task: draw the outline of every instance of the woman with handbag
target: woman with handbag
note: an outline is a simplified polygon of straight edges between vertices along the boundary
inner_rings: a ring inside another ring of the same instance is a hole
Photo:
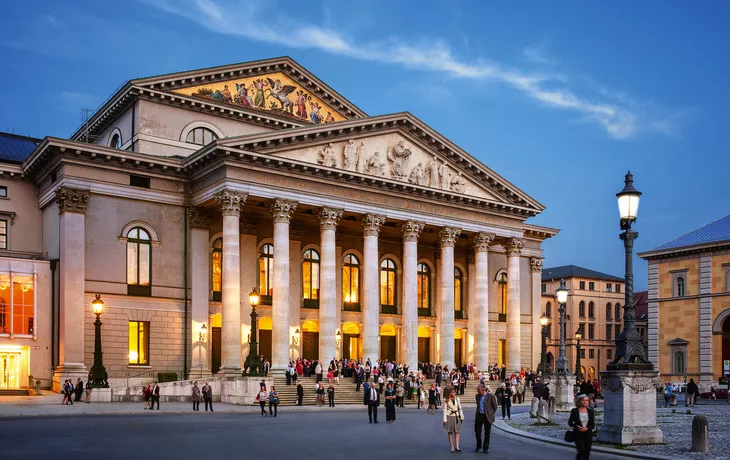
[[[457,452],[461,452],[460,447],[460,434],[464,417],[463,411],[460,405],[459,399],[455,397],[455,390],[451,390],[444,393],[444,402],[443,419],[444,427],[448,435],[451,451],[452,453]]]
[[[277,392],[276,391],[274,386],[271,386],[268,399],[269,399],[269,415],[272,415],[272,405],[273,407],[273,417],[276,417],[278,412],[278,407],[280,400]]]
[[[266,407],[266,402],[268,394],[267,393],[265,389],[265,386],[261,386],[260,391],[256,397],[256,401],[260,404],[261,412],[260,416],[263,417],[268,416],[265,409]]]
[[[595,420],[594,411],[589,407],[590,403],[589,397],[585,394],[577,395],[576,404],[576,408],[571,409],[568,425],[573,429],[565,433],[565,440],[571,442],[571,436],[574,443],[575,441],[577,454],[576,460],[589,460],[592,443],[593,433],[595,426]]]

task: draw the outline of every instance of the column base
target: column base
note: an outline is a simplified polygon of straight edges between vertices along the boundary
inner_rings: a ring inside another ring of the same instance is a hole
[[[549,376],[550,380],[548,384],[550,391],[550,395],[555,396],[555,412],[568,412],[575,407],[574,396],[574,384],[575,380],[574,376],[569,373],[560,373],[556,372]]]
[[[656,389],[661,386],[661,381],[657,370],[612,370],[600,372],[601,384],[604,391],[604,424],[599,428],[598,441],[622,444],[658,444],[663,443],[663,435],[661,431],[656,425]]]
[[[78,378],[82,379],[85,383],[89,376],[89,371],[83,363],[67,363],[69,364],[59,365],[54,371],[52,383],[52,390],[55,392],[60,392],[61,386],[65,380],[71,379],[75,385]]]
[[[213,375],[210,369],[193,369],[188,372],[187,380],[199,379],[200,380],[205,379],[209,379],[213,377]]]

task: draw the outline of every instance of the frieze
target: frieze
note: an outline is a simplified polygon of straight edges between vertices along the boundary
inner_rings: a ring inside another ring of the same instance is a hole
[[[608,377],[604,376],[602,377],[601,382],[602,386],[612,392],[617,392],[626,388],[630,390],[630,392],[635,394],[647,392],[649,391],[654,392],[663,385],[662,384],[661,378],[657,376],[651,377],[638,376],[636,377],[627,376],[623,377],[619,375],[609,375]]]
[[[86,214],[88,205],[88,201],[90,193],[86,190],[82,190],[61,186],[56,192],[56,199],[59,209],[59,214],[66,212],[71,212],[75,213]]]

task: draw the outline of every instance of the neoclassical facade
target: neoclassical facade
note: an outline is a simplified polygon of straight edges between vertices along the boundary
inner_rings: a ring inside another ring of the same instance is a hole
[[[103,315],[104,362],[113,382],[143,374],[240,375],[250,348],[251,310],[247,294],[254,288],[261,294],[256,334],[260,351],[270,359],[274,370],[282,370],[290,359],[381,358],[407,363],[414,370],[420,360],[452,365],[473,362],[481,368],[503,361],[510,371],[538,365],[540,348],[542,242],[558,231],[526,223],[545,207],[408,112],[370,117],[288,57],[128,81],[71,139],[45,138],[22,164],[25,180],[37,186],[37,205],[42,214],[43,250],[50,259],[59,259],[58,348],[54,361],[54,382],[86,374],[93,360],[92,298],[101,293],[105,308]]]

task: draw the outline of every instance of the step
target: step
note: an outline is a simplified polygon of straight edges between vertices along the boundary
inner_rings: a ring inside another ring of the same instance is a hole
[[[0,389],[0,396],[29,396],[30,394],[28,390],[26,389]]]

